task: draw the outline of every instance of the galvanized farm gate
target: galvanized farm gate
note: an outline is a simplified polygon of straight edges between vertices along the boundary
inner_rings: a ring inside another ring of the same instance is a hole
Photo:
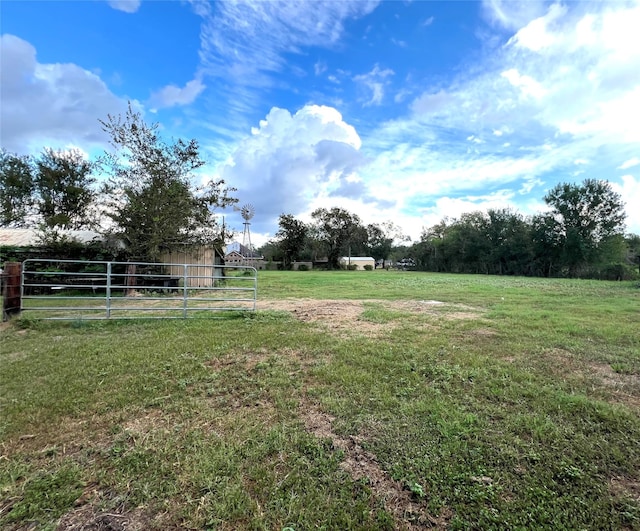
[[[211,317],[222,311],[252,311],[256,310],[257,288],[257,271],[254,267],[195,264],[177,264],[136,262],[83,261],[30,259],[23,262],[21,278],[21,311],[36,319],[106,319]]]

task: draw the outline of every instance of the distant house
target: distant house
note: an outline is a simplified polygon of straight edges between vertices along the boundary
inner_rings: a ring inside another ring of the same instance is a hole
[[[233,242],[227,247],[227,253],[224,257],[225,265],[232,266],[249,266],[254,267],[257,269],[265,269],[265,264],[264,257],[258,253],[239,243]]]
[[[355,265],[357,270],[364,270],[366,265],[371,266],[371,270],[375,268],[375,259],[372,257],[340,257],[340,264],[345,267],[348,267],[350,263],[352,266]]]

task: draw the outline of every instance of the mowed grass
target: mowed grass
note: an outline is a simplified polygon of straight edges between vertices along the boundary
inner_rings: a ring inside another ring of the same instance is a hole
[[[640,286],[636,283],[427,274],[414,272],[260,272],[258,304],[279,299],[275,309],[183,321],[42,322],[23,317],[0,329],[0,527],[7,530],[104,528],[155,529],[415,529],[426,527],[461,529],[640,529]],[[305,312],[288,312],[289,300],[309,299]],[[327,310],[313,319],[314,308]]]

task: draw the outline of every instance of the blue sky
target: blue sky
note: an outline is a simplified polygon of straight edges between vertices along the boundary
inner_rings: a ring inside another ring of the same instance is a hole
[[[580,182],[587,178],[608,179],[627,205],[627,231],[640,234],[640,49],[636,35],[640,22],[640,2],[543,2],[524,0],[378,2],[372,1],[287,2],[53,1],[1,1],[1,147],[22,154],[76,147],[94,157],[108,145],[97,119],[124,112],[128,100],[151,122],[159,122],[167,138],[197,138],[208,163],[200,179],[221,178],[236,188],[241,205],[251,203],[257,212],[251,226],[252,242],[259,245],[275,234],[279,213],[290,213],[307,221],[314,208],[339,206],[358,214],[365,223],[393,221],[416,241],[423,228],[470,211],[510,207],[527,216],[544,210],[544,193],[559,182]],[[243,223],[236,211],[226,211],[226,222],[241,232]]]

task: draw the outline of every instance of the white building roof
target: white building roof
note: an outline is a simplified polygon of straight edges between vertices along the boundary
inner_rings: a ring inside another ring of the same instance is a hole
[[[36,247],[41,245],[38,231],[34,229],[14,229],[0,228],[0,246],[31,247]],[[65,231],[60,231],[60,234],[83,243],[87,243],[102,238],[100,234],[93,231],[69,230]]]
[[[374,257],[355,257],[351,256],[353,257],[341,257],[340,261],[344,261],[348,262],[350,260],[351,262],[358,261],[374,261]]]

